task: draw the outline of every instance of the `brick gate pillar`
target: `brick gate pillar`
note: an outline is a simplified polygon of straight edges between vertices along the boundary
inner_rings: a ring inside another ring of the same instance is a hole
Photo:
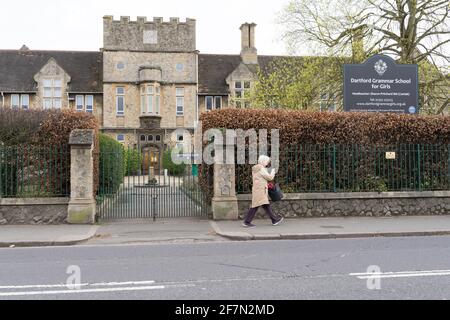
[[[94,142],[94,130],[81,130],[77,129],[72,131],[70,136],[69,143],[71,150],[71,169],[70,173],[71,193],[68,209],[68,215],[67,222],[71,224],[95,224],[96,204],[93,190],[94,184],[93,174],[94,174],[93,152]]]
[[[238,220],[238,203],[236,193],[234,154],[234,144],[227,144],[225,150],[227,156],[232,155],[233,160],[233,164],[226,164],[226,161],[215,161],[214,168],[214,196],[212,200],[212,208],[214,220]],[[222,154],[218,153],[217,156],[222,157]]]

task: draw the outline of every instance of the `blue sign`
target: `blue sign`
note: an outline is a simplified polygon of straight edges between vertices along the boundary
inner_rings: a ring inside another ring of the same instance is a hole
[[[388,112],[412,114],[419,114],[418,95],[418,65],[398,64],[390,57],[382,55],[376,55],[369,58],[364,64],[348,64],[344,65],[344,111],[353,112]]]

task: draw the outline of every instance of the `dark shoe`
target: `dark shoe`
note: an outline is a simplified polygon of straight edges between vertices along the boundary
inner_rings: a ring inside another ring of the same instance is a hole
[[[273,223],[273,226],[276,226],[280,224],[284,221],[284,218],[283,217],[281,218],[277,221]]]
[[[251,223],[245,223],[245,222],[241,225],[245,228],[254,228],[257,226]]]

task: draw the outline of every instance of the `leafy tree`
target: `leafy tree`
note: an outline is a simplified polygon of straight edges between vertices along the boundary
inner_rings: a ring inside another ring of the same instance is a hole
[[[315,54],[330,57],[330,59],[308,59],[316,61],[302,68],[301,64],[288,59],[283,62],[274,62],[275,65],[282,64],[283,68],[272,66],[275,70],[275,75],[260,72],[260,80],[253,95],[256,105],[261,105],[262,101],[267,102],[267,96],[278,97],[283,94],[289,94],[290,90],[300,90],[296,97],[309,97],[313,91],[317,91],[320,83],[319,77],[325,77],[329,90],[340,93],[342,89],[342,70],[329,60],[338,59],[338,63],[360,63],[373,54],[387,54],[401,63],[419,64],[421,105],[423,112],[431,114],[441,114],[448,109],[450,101],[450,51],[450,2],[446,0],[302,0],[291,0],[281,13],[280,22],[285,28],[283,38],[287,42],[291,52],[304,54],[305,50]],[[294,105],[272,97],[279,106],[289,107]],[[262,91],[269,88],[275,88],[270,93]],[[309,84],[291,83],[301,81]],[[304,44],[308,44],[307,49]]]

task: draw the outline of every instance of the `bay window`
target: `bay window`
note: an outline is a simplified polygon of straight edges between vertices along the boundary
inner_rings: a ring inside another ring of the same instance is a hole
[[[155,115],[159,115],[160,111],[160,106],[159,108],[160,100],[160,86],[153,84],[149,84],[147,85],[142,85],[141,90],[141,113],[144,114]]]

